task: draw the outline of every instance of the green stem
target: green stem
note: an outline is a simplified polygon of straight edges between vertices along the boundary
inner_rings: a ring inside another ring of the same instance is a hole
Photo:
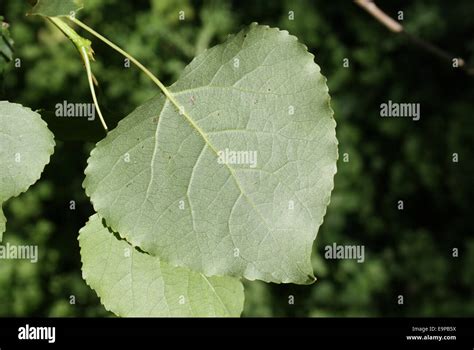
[[[60,29],[73,43],[80,52],[81,48],[81,47],[85,47],[89,48],[89,51],[91,51],[90,46],[91,48],[91,41],[82,37],[73,29],[59,17],[47,17],[50,21]]]
[[[85,64],[88,80],[89,85],[94,103],[96,108],[99,115],[100,120],[107,134],[108,128],[105,122],[105,120],[103,116],[99,107],[99,106],[95,92],[93,77],[91,69],[91,67],[89,59],[88,54],[85,47],[82,47],[80,52]]]
[[[88,79],[88,81],[95,107],[99,115],[100,120],[106,132],[108,132],[108,128],[106,124],[100,109],[97,99],[94,86],[93,76],[90,63],[90,59],[94,60],[93,55],[93,51],[91,47],[91,42],[87,39],[83,38],[61,19],[57,17],[48,17],[48,19],[60,29],[73,43],[76,47],[80,54],[84,62]]]
[[[130,54],[122,49],[106,38],[88,26],[79,20],[73,17],[67,17],[76,24],[108,45],[121,54],[127,58],[132,62],[140,69],[160,88],[163,93],[175,106],[183,115],[184,112],[183,107],[180,105],[171,93],[161,81],[142,64],[135,58]]]

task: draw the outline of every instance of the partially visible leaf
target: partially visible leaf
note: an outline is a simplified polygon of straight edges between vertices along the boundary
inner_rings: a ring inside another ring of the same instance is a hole
[[[0,204],[0,242],[2,241],[3,237],[3,232],[5,232],[6,228],[6,219],[5,215],[4,215]]]
[[[1,205],[9,198],[16,196],[25,191],[34,183],[38,180],[43,170],[54,150],[55,143],[53,135],[47,127],[45,122],[41,119],[40,115],[23,106],[5,101],[0,101],[0,213],[0,241],[5,228],[6,219],[1,211]]]
[[[50,17],[61,16],[68,16],[75,15],[76,12],[83,8],[83,0],[38,0],[36,4],[28,14],[31,15],[37,15]]]
[[[208,277],[185,268],[173,267],[148,254],[137,251],[124,240],[120,240],[104,226],[99,215],[95,214],[89,220],[85,227],[81,229],[79,239],[81,250],[83,278],[96,291],[105,307],[119,316],[175,316],[179,317],[190,316],[194,317],[221,316],[239,316],[243,309],[244,294],[241,282],[237,279],[229,277]]]
[[[13,45],[14,43],[10,35],[8,23],[2,21],[4,17],[0,16],[0,72],[3,70],[7,63],[9,63],[13,58]]]
[[[170,90],[182,108],[181,112],[166,98],[159,96],[142,105],[124,119],[93,150],[89,159],[84,186],[97,212],[104,217],[108,225],[133,245],[174,265],[189,267],[208,276],[227,275],[280,283],[310,283],[314,281],[310,258],[313,243],[329,203],[338,154],[334,120],[325,78],[306,47],[286,31],[253,24],[222,44],[204,52],[193,60]]]

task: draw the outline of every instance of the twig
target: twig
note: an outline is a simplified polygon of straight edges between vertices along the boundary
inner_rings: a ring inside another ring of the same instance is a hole
[[[474,68],[467,65],[462,58],[454,56],[448,52],[416,36],[406,32],[401,24],[389,16],[383,11],[371,0],[354,0],[357,5],[358,5],[374,17],[378,21],[393,32],[405,35],[408,39],[418,46],[444,60],[452,63],[456,58],[458,67],[465,71],[468,75],[474,75]]]

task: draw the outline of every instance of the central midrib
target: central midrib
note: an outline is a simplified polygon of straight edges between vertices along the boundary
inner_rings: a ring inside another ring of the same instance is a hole
[[[185,110],[184,106],[181,106],[169,90],[166,87],[163,92],[169,101],[175,106],[178,111],[178,114],[184,116],[184,117],[190,125],[193,128],[197,131],[211,150],[215,153],[216,157],[219,157],[218,151],[211,142],[204,131],[199,127]],[[236,176],[234,169],[224,162],[225,167],[227,168],[235,182],[241,194],[245,197],[247,201],[257,213],[270,231],[273,230],[271,226],[264,217],[251,198],[247,194],[242,187]],[[159,142],[158,141],[158,135],[156,135],[155,143]],[[166,105],[164,102],[163,109],[164,109]],[[156,128],[158,129],[159,122]],[[149,182],[153,181],[151,178]]]

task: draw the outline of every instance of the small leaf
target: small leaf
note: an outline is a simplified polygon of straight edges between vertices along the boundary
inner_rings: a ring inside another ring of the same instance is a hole
[[[36,4],[28,14],[31,15],[37,15],[49,17],[64,16],[75,16],[76,12],[83,8],[83,0],[38,0]]]
[[[131,317],[146,316],[176,316],[180,317],[189,316],[195,317],[220,316],[239,316],[242,311],[244,302],[243,287],[239,280],[229,277],[213,277],[209,278],[185,268],[173,267],[148,254],[137,251],[124,240],[119,240],[102,224],[102,220],[96,213],[89,220],[85,227],[81,229],[79,239],[81,250],[83,276],[87,283],[96,291],[105,307],[119,316]]]
[[[52,133],[48,129],[45,122],[41,119],[40,115],[23,106],[5,101],[0,101],[0,165],[1,169],[0,176],[0,241],[5,228],[6,219],[1,211],[1,206],[3,202],[12,197],[16,196],[25,191],[38,180],[43,170],[54,150],[54,138]]]
[[[192,268],[207,275],[228,275],[274,282],[312,283],[314,279],[310,260],[312,245],[329,203],[338,154],[335,127],[326,80],[305,47],[285,31],[253,24],[225,42],[203,53],[193,60],[170,90],[181,107],[179,111],[168,99],[160,95],[141,106],[125,118],[93,150],[89,159],[84,186],[97,212],[105,218],[108,225],[133,245],[174,265]]]

